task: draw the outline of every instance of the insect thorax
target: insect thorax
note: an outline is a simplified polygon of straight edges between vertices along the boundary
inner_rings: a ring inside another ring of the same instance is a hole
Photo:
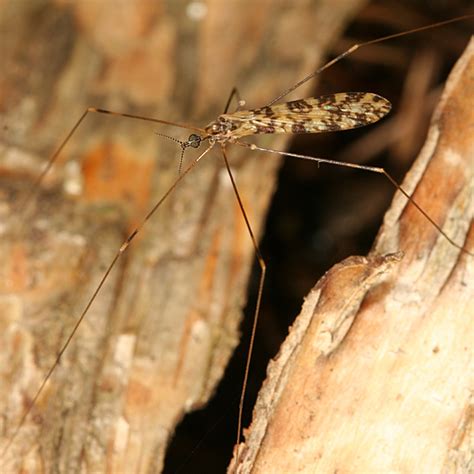
[[[214,121],[209,124],[205,127],[205,131],[209,134],[210,138],[220,142],[235,138],[235,131],[240,127],[240,123],[230,119],[223,115],[221,115]]]

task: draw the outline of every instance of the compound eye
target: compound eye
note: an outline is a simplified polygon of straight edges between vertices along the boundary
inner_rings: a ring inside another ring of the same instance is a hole
[[[201,136],[200,136],[196,134],[191,134],[188,139],[188,146],[195,148],[198,148],[200,145],[202,139]]]

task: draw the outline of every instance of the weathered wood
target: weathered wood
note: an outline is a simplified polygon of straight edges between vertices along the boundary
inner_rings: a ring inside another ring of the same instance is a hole
[[[237,85],[249,106],[263,105],[314,67],[361,1],[327,1],[249,2],[142,2],[9,2],[2,7],[0,28],[2,45],[1,106],[2,115],[1,166],[3,208],[1,244],[1,380],[2,446],[8,443],[21,417],[108,264],[129,231],[178,175],[179,150],[175,143],[155,135],[155,131],[185,139],[189,132],[170,127],[96,115],[89,116],[63,152],[60,163],[43,182],[29,216],[16,215],[17,207],[46,160],[87,106],[96,106],[205,126],[220,113],[232,86]],[[165,449],[177,423],[186,412],[207,403],[238,340],[238,329],[253,250],[218,155],[212,154],[182,183],[115,269],[29,417],[0,463],[5,472],[160,472]],[[279,161],[233,149],[229,152],[249,218],[259,236]],[[264,137],[262,143],[282,148],[287,138]],[[296,96],[304,96],[309,88],[303,87]],[[206,10],[200,18],[199,5]]]
[[[369,257],[352,257],[337,265],[322,278],[308,296],[302,310],[278,356],[268,369],[268,377],[260,393],[236,472],[266,473],[307,472],[358,472],[369,473],[392,472],[470,472],[472,468],[472,382],[472,367],[474,348],[474,258],[452,246],[403,196],[397,194]],[[474,41],[472,41],[452,72],[432,121],[430,132],[424,147],[403,185],[416,201],[456,241],[474,252],[474,134]]]

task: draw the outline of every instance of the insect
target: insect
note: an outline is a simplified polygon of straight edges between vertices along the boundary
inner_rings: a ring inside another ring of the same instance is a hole
[[[177,258],[180,256],[186,255],[186,253],[192,254],[193,250],[192,242],[192,238],[188,238],[189,240],[184,239],[184,241],[178,243],[177,247],[174,251],[168,252],[168,261],[166,254],[159,248],[154,248],[154,256],[152,251],[152,257],[147,257],[151,260],[155,259],[160,261],[171,262],[171,267],[168,268],[168,270],[171,274],[170,268],[172,268],[173,258]],[[123,368],[127,366],[127,360],[129,360],[127,354],[129,354],[132,349],[133,343],[128,337],[128,340],[125,333],[125,337],[118,338],[116,339],[120,339],[121,344],[119,348],[115,354],[115,356],[119,358],[118,368]],[[193,338],[198,339],[201,337],[206,337],[206,335],[199,332],[199,319],[197,319],[196,327],[192,326],[189,330],[190,338],[191,342]],[[138,390],[134,391],[132,389],[129,393],[127,400],[133,405],[134,396],[138,399],[145,395],[143,390]],[[103,386],[108,387],[112,387],[108,389],[114,391],[114,383],[110,382],[114,380],[113,374],[109,374],[108,381],[106,376],[102,382]],[[116,216],[108,214],[108,209],[104,209],[104,216],[103,223],[108,222],[108,218],[112,223]],[[50,443],[54,447],[55,443],[59,443],[62,436],[60,432]],[[70,407],[66,406],[59,410],[60,413],[67,412]],[[68,371],[69,366],[65,361],[64,363],[65,365],[64,370]],[[110,282],[114,284],[116,288],[119,283],[115,281]],[[120,426],[116,426],[117,432],[118,434],[120,431]],[[183,203],[174,203],[177,208],[178,206]],[[81,245],[81,241],[76,244],[80,247]],[[141,341],[146,340],[146,337],[143,337]],[[148,416],[148,413],[144,413],[144,416]],[[84,280],[79,280],[80,283],[84,282]],[[339,97],[349,97],[345,95]],[[164,329],[166,333],[166,327],[164,327],[162,329]],[[40,420],[42,424],[45,420]],[[368,101],[369,105],[372,101]],[[89,328],[93,330],[97,328]],[[120,439],[119,435],[116,439]],[[199,215],[199,211],[196,213]],[[189,403],[193,403],[191,400]],[[123,426],[122,429],[126,429]],[[248,123],[247,121],[243,123]],[[86,256],[82,258],[87,258]],[[157,383],[159,381],[154,381]],[[217,235],[215,238],[217,239]],[[145,276],[146,278],[146,271]],[[151,269],[148,270],[151,271]],[[93,309],[90,310],[93,311]]]

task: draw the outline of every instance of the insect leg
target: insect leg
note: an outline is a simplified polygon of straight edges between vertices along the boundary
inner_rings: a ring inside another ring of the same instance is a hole
[[[242,418],[246,392],[255,337],[256,330],[258,322],[265,278],[266,274],[266,265],[261,253],[257,240],[253,231],[241,198],[234,178],[232,173],[224,147],[222,147],[223,158],[225,163],[226,169],[232,184],[233,189],[237,200],[254,248],[256,257],[261,270],[259,280],[257,295],[249,344],[247,356],[244,371],[241,394],[239,402],[238,415],[236,442],[236,449],[239,449],[242,425]],[[237,452],[236,459],[239,457]]]

